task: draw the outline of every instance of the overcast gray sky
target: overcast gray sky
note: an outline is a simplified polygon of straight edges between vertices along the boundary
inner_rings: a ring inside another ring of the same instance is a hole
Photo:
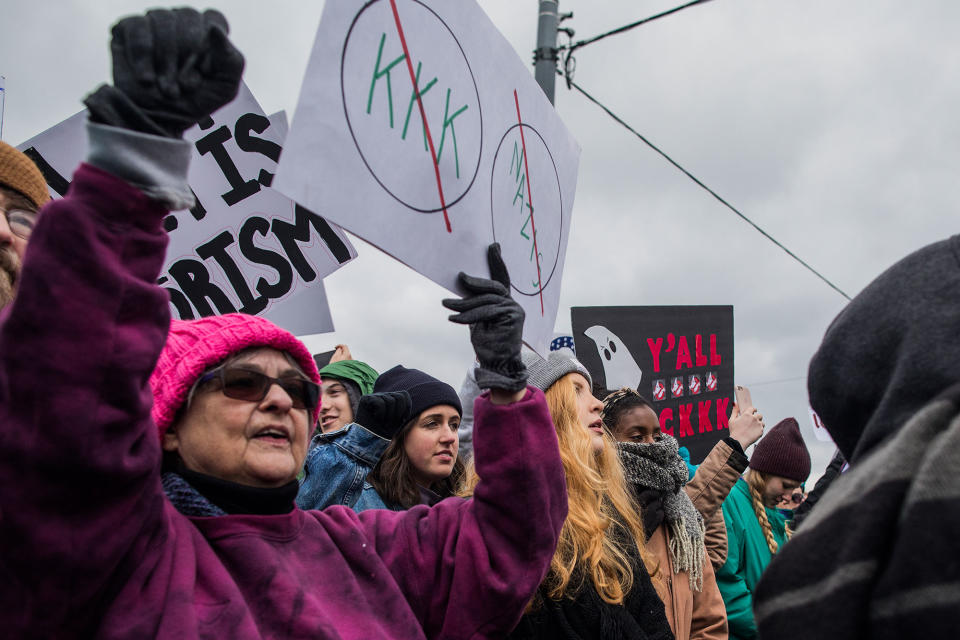
[[[715,0],[579,50],[575,81],[852,296],[892,263],[917,248],[955,232],[960,90],[960,47],[956,43],[960,4],[949,0],[908,3],[885,0]],[[596,108],[558,81],[556,107],[583,149],[557,328],[568,331],[570,305],[733,304],[735,314],[737,379],[749,387],[769,426],[785,416],[796,416],[814,456],[813,476],[819,476],[833,449],[815,441],[807,414],[806,367],[828,323],[845,304],[843,299]],[[113,0],[96,2],[3,0],[0,73],[7,78],[3,140],[16,145],[78,111],[82,95],[109,78],[108,32],[117,18],[155,3]],[[326,280],[337,333],[306,338],[314,352],[346,341],[355,355],[382,370],[399,362],[427,370],[457,386],[473,357],[466,329],[449,323],[440,302],[447,292],[356,238],[359,258]],[[236,1],[209,2],[228,16],[234,40],[247,58],[245,80],[268,114],[283,109],[292,115],[323,3],[308,0]],[[578,40],[678,5],[680,1],[595,2],[560,0],[560,11],[571,11]],[[537,3],[532,0],[495,0],[480,3],[525,62],[530,60],[536,37]]]

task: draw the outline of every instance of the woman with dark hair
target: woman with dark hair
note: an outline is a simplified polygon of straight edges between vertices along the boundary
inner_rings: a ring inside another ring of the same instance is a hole
[[[374,393],[361,397],[356,421],[342,430],[316,437],[318,444],[308,456],[297,502],[303,508],[318,509],[333,504],[344,504],[359,512],[371,509],[403,510],[421,504],[432,505],[442,499],[456,494],[464,467],[458,454],[458,429],[462,411],[460,399],[451,386],[419,370],[398,365],[380,375],[374,386]]]
[[[465,468],[459,457],[458,429],[462,411],[459,397],[452,387],[420,371],[399,365],[380,375],[375,385],[376,392],[406,391],[411,397],[410,419],[392,440],[377,464],[369,474],[360,497],[354,508],[358,511],[375,508],[406,509],[418,504],[433,504],[443,498],[455,495]]]
[[[86,100],[91,113],[89,162],[76,169],[67,197],[45,206],[33,231],[16,298],[0,317],[0,629],[11,638],[434,638],[503,636],[516,623],[548,567],[566,511],[562,469],[544,394],[528,387],[519,357],[521,324],[497,250],[489,255],[494,280],[461,277],[466,298],[444,303],[462,312],[452,320],[468,324],[482,370],[491,369],[491,392],[477,401],[478,467],[490,480],[474,500],[447,500],[433,507],[357,514],[343,507],[308,512],[295,508],[296,479],[319,406],[317,366],[301,341],[263,318],[239,314],[171,322],[169,293],[157,283],[166,256],[165,217],[192,204],[186,178],[192,145],[179,135],[237,95],[243,60],[227,39],[223,15],[184,8],[125,19],[113,28],[115,87],[104,86]]]
[[[628,483],[641,508],[648,549],[655,555],[667,578],[657,583],[657,591],[663,601],[670,626],[678,640],[727,639],[727,624],[724,604],[718,588],[712,564],[706,557],[704,520],[684,490],[688,480],[687,466],[679,455],[677,441],[671,436],[661,432],[658,418],[649,402],[632,389],[625,388],[609,395],[604,402],[603,419],[617,441]]]

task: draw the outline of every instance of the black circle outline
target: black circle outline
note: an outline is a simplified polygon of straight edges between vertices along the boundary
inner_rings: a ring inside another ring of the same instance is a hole
[[[399,203],[407,208],[421,213],[430,214],[437,213],[451,208],[467,195],[471,189],[479,172],[483,151],[483,118],[482,109],[475,77],[467,57],[454,33],[438,14],[419,0],[409,0],[420,5],[434,15],[439,22],[447,29],[460,51],[471,77],[477,99],[477,107],[480,123],[480,147],[474,175],[462,194],[455,199],[446,203],[445,208],[441,206],[433,209],[425,209],[414,206],[404,201],[390,190],[379,178],[368,163],[354,134],[347,109],[347,104],[344,90],[345,60],[346,49],[352,32],[361,15],[372,5],[385,0],[369,0],[356,14],[345,37],[341,53],[341,95],[344,113],[350,135],[361,158],[371,175],[384,191],[392,197]]]
[[[546,282],[542,282],[539,289],[533,293],[527,293],[520,290],[511,280],[511,288],[521,295],[532,297],[537,296],[547,287],[555,272],[559,261],[559,257],[563,234],[563,197],[557,168],[549,147],[546,142],[536,129],[527,123],[523,123],[523,127],[528,129],[537,135],[543,144],[554,168],[560,202],[560,231],[557,242],[557,249],[554,263]],[[491,219],[491,227],[494,240],[496,243],[496,234],[494,220],[495,215],[493,194],[494,180],[493,172],[496,166],[496,161],[503,143],[511,131],[519,127],[519,124],[514,124],[506,130],[497,146],[491,166],[490,195]]]

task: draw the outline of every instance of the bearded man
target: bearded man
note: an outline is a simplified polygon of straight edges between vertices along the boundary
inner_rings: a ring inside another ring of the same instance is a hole
[[[41,208],[50,198],[46,183],[40,171],[28,157],[10,145],[0,141],[0,211],[4,212],[0,220],[0,310],[14,298],[21,265],[30,235]]]

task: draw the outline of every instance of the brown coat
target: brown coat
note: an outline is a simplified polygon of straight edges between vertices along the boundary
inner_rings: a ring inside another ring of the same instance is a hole
[[[699,592],[692,590],[687,572],[674,573],[669,551],[667,526],[664,522],[654,532],[646,544],[646,548],[656,556],[660,569],[659,577],[654,580],[657,592],[663,601],[668,622],[677,640],[727,640],[728,632],[725,606],[717,586],[713,567],[710,562],[704,562],[703,589]]]
[[[704,519],[706,526],[705,546],[714,571],[725,565],[727,554],[726,528],[720,507],[747,466],[747,458],[742,452],[737,451],[726,442],[722,440],[717,443],[699,466],[693,478],[686,484],[685,489],[694,506]]]

